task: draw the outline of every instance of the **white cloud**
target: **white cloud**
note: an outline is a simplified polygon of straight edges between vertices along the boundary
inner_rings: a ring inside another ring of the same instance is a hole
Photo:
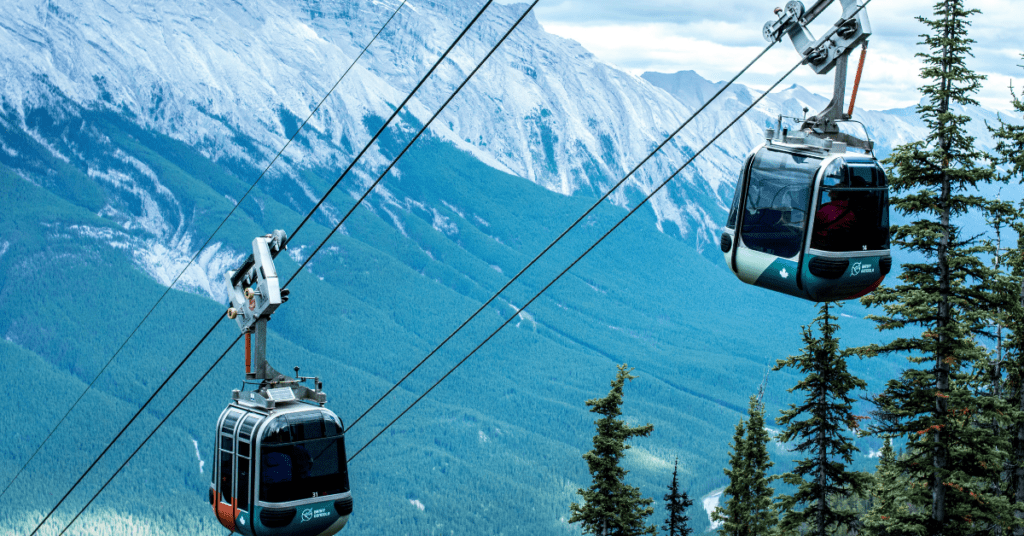
[[[761,36],[761,26],[771,18],[773,5],[760,0],[723,0],[716,2],[680,2],[672,0],[648,0],[641,9],[633,3],[614,0],[551,0],[537,6],[538,18],[548,32],[575,40],[603,60],[636,75],[646,71],[673,72],[690,69],[713,81],[729,80],[767,44]],[[918,103],[920,61],[914,54],[924,49],[917,45],[927,28],[914,17],[931,14],[932,0],[907,0],[899,2],[875,2],[867,7],[873,30],[858,103],[866,109],[887,109],[911,106]],[[983,11],[971,18],[970,37],[977,41],[967,66],[989,77],[977,98],[986,108],[1009,111],[1009,83],[1024,87],[1024,70],[1019,67],[1024,46],[1017,35],[1024,22],[1024,12],[1014,0],[982,0],[972,4]],[[791,45],[777,46],[739,82],[758,88],[765,88],[799,59]],[[800,68],[789,80],[822,95],[831,94],[831,76],[816,76],[809,68]],[[811,26],[812,34],[821,35],[840,14],[837,1]]]

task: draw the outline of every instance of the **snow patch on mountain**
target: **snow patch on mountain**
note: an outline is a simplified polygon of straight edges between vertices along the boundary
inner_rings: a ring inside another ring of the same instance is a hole
[[[227,303],[229,299],[225,276],[228,271],[237,267],[246,255],[234,252],[219,242],[211,244],[205,249],[189,264],[194,252],[191,246],[192,237],[188,234],[168,245],[153,240],[137,245],[134,251],[135,260],[143,269],[163,285],[170,286],[177,279],[175,286],[183,290],[198,291],[221,303]]]
[[[448,236],[453,236],[459,232],[458,226],[447,217],[442,214],[436,209],[431,208],[431,211],[433,215],[432,227],[436,230]]]
[[[708,516],[709,521],[711,524],[710,530],[715,530],[723,524],[721,521],[715,521],[711,516],[715,509],[718,508],[720,501],[724,493],[724,489],[716,491],[711,494],[706,496],[701,499],[702,506]]]
[[[8,0],[0,27],[0,78],[0,110],[6,114],[5,129],[20,119],[25,134],[62,162],[86,162],[89,177],[112,193],[99,215],[119,224],[127,235],[108,240],[135,248],[136,263],[166,285],[191,258],[192,224],[158,172],[135,157],[118,150],[111,155],[116,162],[97,163],[68,144],[61,133],[28,127],[24,119],[33,109],[50,107],[58,94],[87,109],[114,109],[139,125],[188,144],[215,161],[239,161],[263,170],[316,108],[307,125],[275,162],[268,178],[295,183],[294,207],[312,206],[323,195],[301,173],[311,169],[344,169],[469,21],[479,5],[423,0],[407,5],[325,101],[320,103],[400,0],[183,0],[179,2],[88,0]],[[531,14],[429,128],[432,135],[449,142],[484,163],[565,195],[599,196],[634,168],[722,86],[691,71],[634,76],[600,61],[576,42],[548,34]],[[798,117],[820,110],[829,100],[795,85],[770,95],[649,201],[659,229],[713,254],[742,160],[780,115]],[[396,143],[404,146],[526,7],[495,3],[418,92],[385,136],[390,144],[370,147],[341,188],[356,200],[388,165]],[[652,192],[759,95],[759,91],[738,84],[728,89],[609,198],[623,208]],[[883,155],[894,145],[922,138],[927,130],[910,108],[883,112],[855,111]],[[405,234],[401,212],[424,211],[435,230],[453,237],[460,227],[441,210],[414,199],[395,200],[383,182],[364,206],[373,212],[379,208]],[[239,255],[211,248],[181,277],[184,286],[223,300],[224,293],[215,273]],[[992,146],[984,123],[997,120],[991,111],[958,108],[973,118],[967,129],[985,147]],[[332,226],[341,220],[342,202],[328,200],[319,210]],[[441,203],[461,218],[486,228],[490,224],[469,210]],[[0,140],[2,153],[14,157],[19,152]],[[268,203],[257,195],[253,200],[262,212]],[[398,166],[387,180],[402,177]]]
[[[156,239],[144,239],[124,231],[112,228],[83,225],[70,225],[63,233],[55,228],[52,237],[90,238],[113,248],[130,252],[135,263],[163,286],[174,286],[180,290],[204,294],[221,303],[227,303],[228,297],[224,274],[242,262],[244,255],[231,250],[219,242],[211,244],[196,257],[191,235],[186,234],[170,243],[170,247]]]
[[[147,233],[157,236],[163,236],[169,232],[170,227],[164,218],[158,203],[147,189],[140,187],[132,177],[116,170],[101,171],[90,167],[87,173],[89,177],[110,184],[116,188],[124,190],[138,198],[143,212],[136,217],[131,217],[109,205],[100,214],[109,217],[124,216],[123,227],[128,230],[139,227]]]
[[[34,140],[49,151],[53,156],[67,163],[70,163],[70,158],[59,151],[35,129],[25,128],[24,131]]]
[[[197,457],[200,474],[203,474],[205,462],[202,458],[200,453],[198,440],[193,438],[192,441],[194,445],[196,456]]]

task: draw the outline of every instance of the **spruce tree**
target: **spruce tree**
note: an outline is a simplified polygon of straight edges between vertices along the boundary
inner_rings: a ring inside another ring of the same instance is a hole
[[[711,514],[712,521],[722,522],[720,534],[727,536],[739,535],[744,534],[743,530],[749,523],[749,513],[746,507],[750,502],[749,491],[746,485],[749,478],[749,468],[745,462],[744,455],[746,451],[746,434],[747,422],[742,418],[736,427],[729,455],[729,465],[723,470],[729,480],[729,484],[722,493],[720,501],[724,501],[724,507],[720,504]]]
[[[1012,274],[1004,291],[1005,301],[1004,307],[1005,315],[1000,323],[1010,331],[1005,343],[1006,388],[1003,394],[1012,409],[1007,411],[1010,418],[1009,430],[1011,444],[1007,478],[1007,493],[1015,522],[1012,532],[1013,536],[1024,536],[1024,256],[1022,256],[1024,228],[1019,222],[1015,226],[1019,238],[1017,248],[1009,251],[1005,257]],[[1006,123],[1000,116],[998,126],[989,129],[996,141],[994,160],[997,166],[1005,170],[1007,180],[1016,180],[1024,184],[1024,126]],[[1017,113],[1024,113],[1024,104],[1010,85],[1011,105]],[[1024,210],[1024,202],[1015,216]]]
[[[594,423],[598,430],[593,439],[593,449],[584,454],[593,482],[590,488],[577,490],[583,499],[583,504],[572,503],[570,523],[581,523],[584,532],[598,536],[635,536],[656,533],[656,527],[646,525],[646,520],[653,512],[653,499],[642,497],[639,489],[625,483],[624,478],[629,473],[620,466],[621,457],[630,446],[625,442],[634,437],[646,437],[653,431],[653,424],[631,427],[620,418],[625,381],[634,379],[629,368],[624,364],[619,366],[616,378],[611,383],[611,390],[605,398],[587,400],[586,405],[591,407],[591,412],[602,416]]]
[[[925,527],[931,511],[918,506],[926,501],[926,482],[910,479],[900,471],[890,438],[886,438],[880,454],[880,461],[875,473],[871,490],[872,508],[862,519],[864,536],[906,536],[927,534]]]
[[[775,369],[794,368],[807,376],[788,391],[802,391],[807,395],[799,406],[791,404],[777,421],[784,429],[779,439],[784,442],[797,441],[794,450],[808,457],[798,461],[794,470],[782,476],[784,482],[798,488],[793,495],[783,495],[779,500],[783,516],[779,525],[784,534],[804,526],[811,527],[811,533],[820,536],[850,529],[857,517],[857,512],[836,507],[836,501],[865,493],[870,478],[868,474],[848,470],[856,450],[850,433],[858,428],[858,420],[853,413],[851,391],[866,388],[866,383],[849,372],[846,365],[847,352],[839,350],[837,317],[830,314],[830,303],[822,304],[814,321],[821,335],[817,336],[809,325],[803,328],[804,349],[802,353],[777,362]]]
[[[773,505],[774,489],[769,485],[772,478],[768,476],[768,471],[774,464],[770,461],[767,449],[770,438],[764,424],[764,407],[758,396],[751,396],[748,422],[741,421],[737,426],[730,457],[730,466],[724,470],[729,479],[729,484],[722,495],[727,498],[724,506],[718,506],[712,514],[712,519],[723,523],[719,533],[724,536],[768,536],[776,526],[777,514]]]
[[[972,210],[984,209],[987,200],[975,194],[977,185],[992,181],[994,175],[965,129],[970,117],[956,113],[955,107],[977,105],[973,97],[984,78],[965,66],[973,41],[967,37],[968,18],[979,11],[964,8],[964,0],[942,0],[934,5],[935,19],[918,18],[931,32],[923,36],[927,52],[917,54],[925,64],[921,73],[927,84],[920,88],[926,100],[917,110],[929,130],[927,139],[897,147],[887,161],[891,166],[890,187],[894,194],[891,204],[908,223],[891,227],[893,246],[918,254],[924,261],[903,264],[899,285],[881,288],[862,299],[868,306],[881,306],[887,315],[874,317],[882,330],[904,330],[905,334],[891,342],[862,349],[864,354],[904,353],[915,366],[888,383],[885,391],[875,399],[881,423],[876,430],[908,438],[908,457],[895,462],[905,475],[923,474],[929,492],[924,505],[930,514],[924,528],[931,535],[965,534],[1005,520],[1005,503],[991,493],[989,483],[1001,467],[1007,444],[986,427],[977,426],[979,417],[990,423],[999,416],[996,398],[976,395],[975,364],[985,361],[986,351],[975,338],[989,330],[995,299],[983,284],[992,273],[980,258],[988,249],[961,233],[954,220]],[[906,328],[923,330],[918,336]]]
[[[693,532],[687,525],[689,518],[685,515],[686,509],[692,506],[693,502],[684,490],[680,495],[678,484],[678,458],[676,458],[671,482],[669,486],[669,493],[664,496],[668,516],[662,529],[666,532],[668,536],[687,536]]]

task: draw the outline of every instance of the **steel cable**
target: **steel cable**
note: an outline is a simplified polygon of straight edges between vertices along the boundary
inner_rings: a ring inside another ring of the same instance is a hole
[[[392,392],[478,314],[531,266],[595,208],[669,141],[699,113],[778,42],[777,40],[770,43],[767,47],[702,106],[661,144],[603,196],[589,209],[504,286],[439,345],[432,351],[348,427],[350,429]],[[763,93],[731,122],[646,197],[624,217],[524,305],[518,311],[522,311],[553,284],[557,281],[604,239],[675,177],[748,112],[769,93],[806,61],[802,59]],[[519,315],[513,315],[443,376],[354,454],[349,460],[353,459],[414,406],[495,335]],[[873,0],[867,0],[851,13],[848,19],[855,17]],[[828,39],[839,30],[838,24],[823,36],[822,40]]]
[[[534,301],[563,276],[608,236],[681,172],[712,144],[803,63],[801,60],[725,127],[648,195],[561,272],[523,305],[518,311],[522,312]],[[512,315],[421,395],[348,459],[349,463],[416,405],[491,339],[502,329],[519,315]]]
[[[106,481],[78,512],[64,528],[59,534],[63,535],[109,484],[113,479],[134,457],[156,432],[171,416],[181,405],[187,398],[224,358],[243,336],[239,335],[197,381],[193,385],[185,394],[181,399],[164,417],[131,454]]]
[[[563,270],[552,280],[539,291],[518,310],[523,311],[548,289],[559,280],[581,260],[623,223],[644,205],[665,186],[687,167],[710,146],[744,116],[768,94],[798,68],[798,67],[805,62],[802,60],[795,65],[784,75],[756,99],[725,127],[718,132],[714,137],[703,146],[681,166],[677,169],[666,179],[660,184],[638,204],[632,209],[621,219],[607,231],[594,243]],[[405,147],[378,178],[346,214],[345,219],[361,204],[362,200],[366,198],[373,189],[394,166],[397,162],[420,136],[433,121],[445,108],[477,71],[483,64],[504,41],[508,36],[519,24],[538,2],[540,0],[534,0],[534,1],[523,14],[494,47],[480,63],[451,95],[440,108]],[[512,321],[517,315],[513,315],[503,323],[489,335],[468,354],[446,373],[404,410],[365,444],[354,454],[350,457],[348,461],[352,461],[356,457],[402,417],[424,398],[435,388],[449,376],[484,345],[488,342],[502,329]],[[223,358],[237,342],[241,338],[240,334],[229,347],[206,372],[193,385],[185,395],[174,407],[168,414],[135,450],[129,457],[104,484],[96,494],[91,498],[83,509],[79,511],[69,524],[62,530],[61,534],[63,534],[70,526],[93,501],[106,487],[112,480],[127,464],[142,447],[173,413],[184,401]],[[286,287],[308,263],[320,250],[327,241],[341,226],[344,220],[338,222],[329,234],[299,268],[291,277],[282,288]],[[677,131],[664,142],[655,149],[656,152],[662,148],[675,134],[684,127],[681,126]],[[652,153],[639,165],[632,171],[629,173],[632,174],[655,153]],[[343,178],[345,174],[343,174],[327,193],[329,194],[337,184]],[[316,211],[327,195],[325,195],[310,214]],[[857,12],[858,12],[872,0],[868,0],[858,8]],[[609,193],[619,186],[629,175],[625,178],[609,191]],[[310,216],[307,216],[300,225],[299,228],[308,220]],[[692,116],[682,125],[685,126],[694,117]],[[42,526],[41,522],[40,525],[36,527],[36,531],[33,531],[33,535]],[[773,43],[762,52],[762,56],[773,44]],[[484,6],[484,10],[492,2],[488,1],[487,5]],[[556,241],[561,239],[561,237],[566,233],[562,233]],[[554,244],[550,244],[545,250],[549,249]],[[214,328],[221,321],[219,319],[218,322],[214,324]],[[359,417],[361,419],[369,410]],[[713,99],[721,93],[721,91],[712,98]],[[390,393],[395,388],[393,388],[387,392]],[[699,110],[694,114],[694,116],[701,111]],[[579,221],[579,220],[572,225],[575,226]],[[603,200],[608,194],[601,198]],[[170,376],[164,383],[170,379]],[[175,374],[172,372],[171,377]],[[593,209],[593,206],[588,212]],[[517,276],[521,275],[522,271]],[[761,58],[759,54],[758,59]],[[530,263],[532,264],[536,259]],[[374,407],[377,405],[375,402]],[[53,510],[49,513],[52,514]],[[42,521],[45,522],[46,518]],[[211,333],[213,328],[211,327]],[[196,347],[198,349],[198,343]],[[193,350],[194,353],[195,348]]]
[[[250,186],[193,256],[189,260],[185,266],[174,278],[161,295],[105,364],[35,450],[23,465],[19,469],[0,494],[1,500],[11,486],[57,430],[122,350],[151,315],[156,308],[163,300],[185,272],[205,249],[223,226],[283,153],[302,130],[327,99],[336,89],[367,50],[398,13],[408,0],[403,0],[400,4],[367,44],[360,52],[336,82],[297,129],[271,161]]]
[[[526,16],[540,0],[535,0],[513,25],[509,29],[492,49],[488,53],[484,58],[455,90],[438,110],[433,115],[430,120],[426,122],[413,138],[406,145],[398,155],[378,178],[354,205],[345,216],[334,228],[328,236],[308,258],[292,276],[282,288],[285,288],[297,275],[308,262],[323,246],[333,233],[337,231],[347,218],[361,202],[390,171],[397,162],[418,139],[454,98],[498,48],[519,25]],[[70,526],[98,496],[116,476],[134,457],[148,441],[160,428],[174,412],[195,389],[208,375],[213,369],[226,355],[242,336],[240,334],[217,360],[193,385],[189,390],[174,407],[146,437],[141,443],[125,461],[121,465],[106,481],[90,499],[86,504],[62,530],[60,534],[63,534]],[[490,0],[481,10],[478,16],[491,4]],[[32,534],[34,535],[46,520],[45,518]],[[60,503],[49,513],[47,518],[59,507]],[[85,474],[79,478],[79,482],[84,478]],[[93,466],[100,460],[97,458],[96,462],[93,462]],[[200,346],[197,344],[193,351]],[[475,17],[473,22],[477,21]],[[90,472],[87,469],[86,473]],[[70,494],[71,490],[67,492]],[[109,449],[110,445],[106,448]]]
[[[285,283],[281,289],[287,288],[288,286],[309,262],[312,258],[340,228],[343,223],[391,170],[408,150],[419,138],[484,64],[532,10],[539,0],[534,0],[515,23],[508,30],[497,43],[470,73],[441,106],[419,130],[416,134],[363,194],[350,208],[343,218],[339,221],[311,254],[299,267]]]
[[[609,189],[565,230],[539,253],[503,286],[486,301],[394,385],[348,426],[349,430],[363,419],[368,413],[374,409],[397,388],[433,356],[517,280],[543,256],[589,215],[593,211],[653,157],[680,132],[697,116],[778,42],[772,42],[725,85],[721,88],[662,142],[620,180]]]
[[[470,28],[474,25],[493,2],[493,0],[488,0],[467,25],[449,47],[435,62],[427,73],[407,96],[389,119],[378,131],[338,179],[293,232],[291,236],[298,232],[322,204],[326,198],[352,168],[357,161],[379,137],[388,124],[396,117],[403,107],[423,84],[467,33]],[[48,513],[32,532],[30,536],[35,535],[42,526],[60,506],[113,445],[149,404],[205,340],[213,330],[223,319],[223,315],[219,315],[218,319],[208,331],[150,397],[139,409],[101,453]],[[319,248],[307,259],[303,266],[311,260]],[[455,96],[449,97],[449,102]],[[378,183],[379,179],[370,189]],[[367,196],[368,192],[363,197]]]

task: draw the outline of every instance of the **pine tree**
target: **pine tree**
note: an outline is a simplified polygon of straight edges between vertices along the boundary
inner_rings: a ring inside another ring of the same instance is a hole
[[[680,495],[677,476],[678,470],[678,457],[675,461],[675,466],[673,471],[672,480],[669,486],[669,493],[664,496],[668,516],[662,529],[670,536],[687,536],[693,532],[687,525],[689,518],[685,515],[686,509],[692,506],[693,502],[684,490]]]
[[[1001,468],[1008,444],[977,421],[994,422],[1000,405],[994,396],[976,396],[975,365],[985,361],[986,351],[975,338],[987,332],[996,300],[983,284],[992,273],[979,257],[989,250],[963,235],[953,221],[971,210],[984,209],[987,200],[972,193],[979,184],[993,181],[993,173],[965,130],[969,117],[955,113],[954,106],[977,105],[971,95],[977,92],[983,78],[965,66],[973,41],[967,37],[968,18],[979,11],[965,9],[963,0],[942,0],[934,5],[935,19],[919,17],[932,33],[923,36],[927,52],[917,54],[923,61],[922,77],[930,83],[920,88],[926,100],[917,110],[930,132],[925,140],[900,146],[890,155],[892,205],[910,223],[891,227],[893,245],[925,258],[922,262],[904,264],[897,287],[884,287],[862,299],[867,305],[884,307],[886,317],[874,317],[882,330],[923,329],[922,335],[905,335],[887,344],[862,348],[864,355],[904,352],[915,366],[888,383],[885,391],[875,399],[881,423],[876,430],[908,438],[908,458],[895,461],[904,475],[924,474],[929,495],[924,506],[930,511],[926,526],[928,535],[968,534],[984,526],[1002,523],[1008,512],[1005,501],[992,495],[989,484]]]
[[[886,438],[881,452],[880,461],[874,476],[871,490],[872,508],[862,519],[864,534],[868,536],[903,536],[927,534],[925,527],[931,511],[919,506],[927,501],[926,492],[926,481],[912,481],[902,473],[891,445],[891,438]]]
[[[1017,248],[1009,250],[1005,258],[1012,272],[1005,290],[1004,316],[1000,324],[1010,331],[1005,341],[1006,385],[1003,395],[1013,410],[1006,411],[1010,417],[1009,431],[1011,444],[1007,478],[1007,492],[1015,522],[1012,534],[1016,536],[1024,536],[1024,255],[1024,241],[1019,238],[1024,235],[1024,227],[1019,222],[1014,226],[1019,236]],[[1000,116],[998,126],[989,129],[997,143],[995,147],[995,163],[1007,171],[1007,180],[1016,179],[1024,184],[1024,126],[1006,123]],[[1024,104],[1010,85],[1011,103],[1016,112],[1024,114]],[[1017,215],[1024,211],[1023,202]]]
[[[605,398],[587,400],[586,405],[591,407],[591,412],[603,416],[595,422],[597,432],[593,439],[594,448],[583,455],[593,479],[591,488],[577,490],[583,499],[583,504],[572,503],[570,523],[582,523],[583,532],[600,536],[637,536],[643,534],[656,534],[656,527],[646,525],[646,520],[653,512],[653,499],[642,497],[639,489],[625,483],[624,478],[629,473],[618,465],[624,453],[630,446],[625,443],[633,437],[646,437],[654,430],[651,424],[635,427],[628,426],[620,417],[625,381],[634,379],[629,368],[624,364],[619,366],[616,378],[611,383],[611,390]]]
[[[776,526],[777,514],[773,505],[774,490],[770,486],[769,470],[774,464],[770,461],[767,449],[770,438],[764,424],[764,408],[758,396],[751,396],[748,422],[741,421],[737,426],[730,457],[730,466],[724,470],[730,482],[723,494],[727,499],[724,507],[718,506],[712,514],[712,519],[723,523],[719,533],[724,536],[768,536]]]
[[[777,362],[775,371],[791,366],[807,376],[788,391],[806,392],[803,404],[783,411],[777,422],[785,428],[780,437],[782,442],[798,441],[794,450],[810,457],[798,461],[795,469],[782,477],[787,484],[797,487],[795,494],[780,497],[781,510],[784,514],[779,525],[782,532],[794,531],[805,525],[812,528],[811,533],[820,536],[850,529],[858,516],[855,511],[836,508],[836,501],[864,493],[870,478],[868,474],[847,470],[857,450],[848,432],[858,429],[858,419],[853,415],[851,391],[866,388],[866,383],[849,372],[846,366],[847,352],[839,351],[839,342],[835,335],[838,318],[830,314],[830,303],[822,304],[814,321],[821,334],[816,337],[811,327],[805,326],[803,330],[804,349],[802,353]]]

